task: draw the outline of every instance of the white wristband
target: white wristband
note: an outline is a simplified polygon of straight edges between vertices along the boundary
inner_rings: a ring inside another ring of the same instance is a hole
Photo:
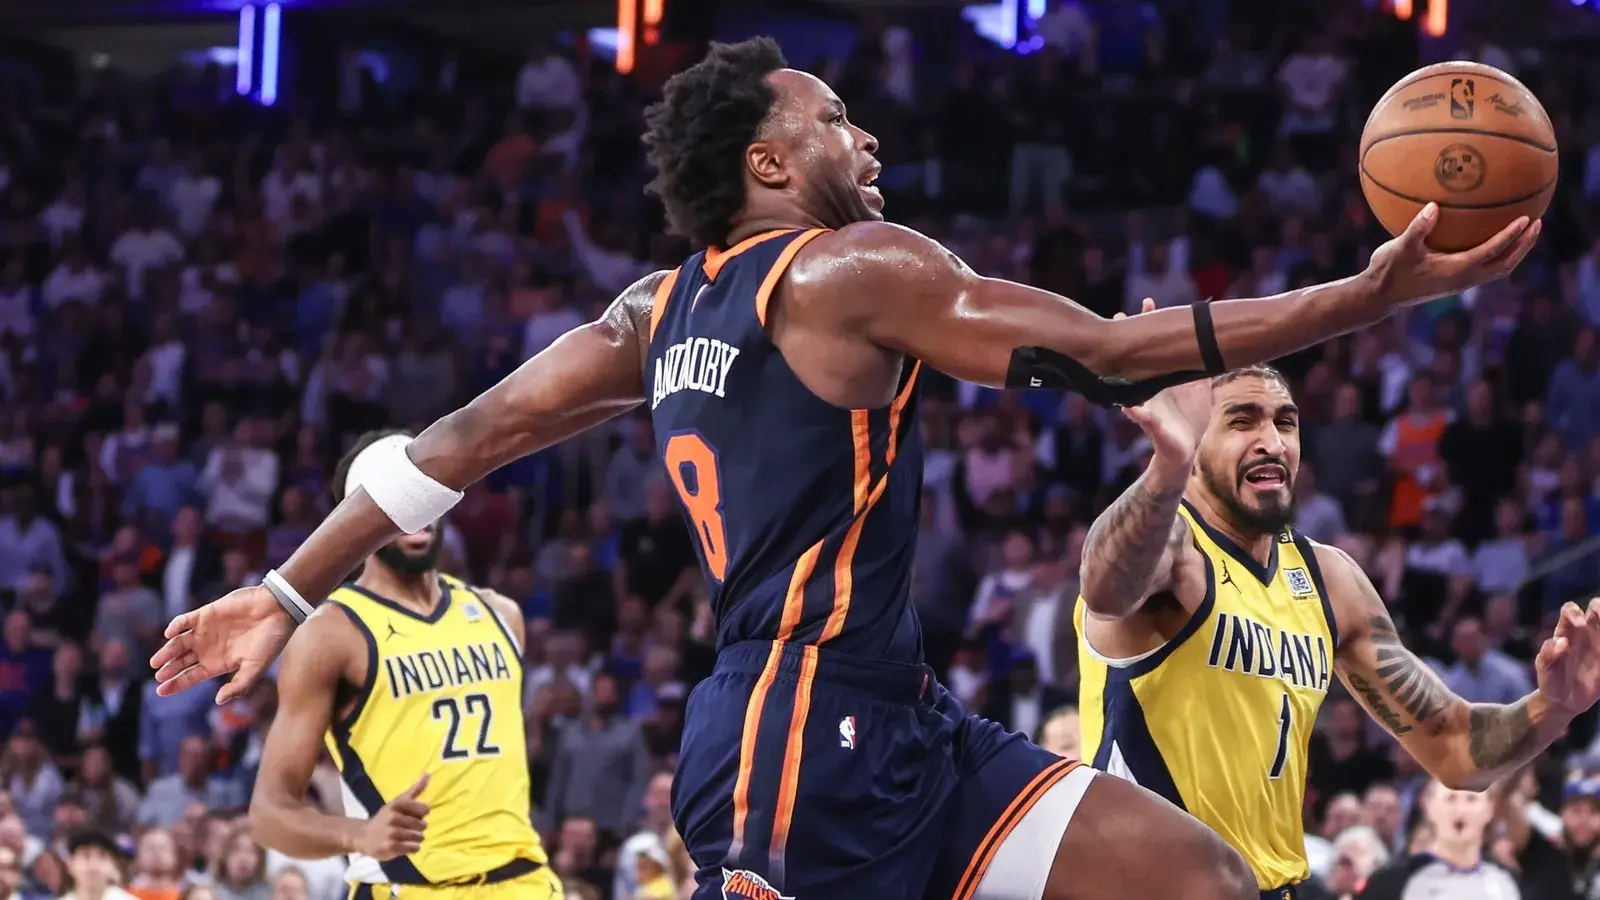
[[[420,470],[409,458],[407,451],[411,438],[397,434],[380,439],[362,451],[351,464],[344,484],[346,497],[358,486],[364,488],[369,496],[404,534],[414,534],[428,527],[445,515],[462,499],[463,493],[441,484]]]
[[[262,583],[275,597],[283,608],[295,619],[297,624],[302,623],[314,612],[313,608],[303,597],[275,568],[264,574]]]

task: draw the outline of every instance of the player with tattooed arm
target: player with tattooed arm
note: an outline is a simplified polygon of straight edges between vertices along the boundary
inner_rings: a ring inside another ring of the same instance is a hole
[[[1078,620],[1083,753],[1098,769],[1126,777],[1163,796],[1214,828],[1248,860],[1264,900],[1292,900],[1308,872],[1301,821],[1309,737],[1319,708],[1336,674],[1375,718],[1447,788],[1480,790],[1535,757],[1600,696],[1600,600],[1564,607],[1555,634],[1537,654],[1538,690],[1511,705],[1470,704],[1449,691],[1431,669],[1403,646],[1383,601],[1362,569],[1341,550],[1313,542],[1292,529],[1294,486],[1300,460],[1299,414],[1284,378],[1268,366],[1255,366],[1163,391],[1144,405],[1125,410],[1154,443],[1148,470],[1093,524],[1084,551]]]

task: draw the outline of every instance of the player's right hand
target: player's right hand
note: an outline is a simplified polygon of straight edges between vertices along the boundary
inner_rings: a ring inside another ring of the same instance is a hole
[[[218,705],[245,694],[282,651],[294,629],[294,622],[268,589],[260,585],[240,588],[213,602],[175,618],[165,629],[166,642],[149,661],[155,669],[159,695],[170,696],[219,676],[233,674],[232,679],[218,691]]]
[[[1209,424],[1212,407],[1212,381],[1208,378],[1164,389],[1142,405],[1123,408],[1123,413],[1150,438],[1157,460],[1167,462],[1183,470],[1175,474],[1181,477],[1186,475]],[[1142,303],[1141,314],[1153,311],[1156,305],[1153,299],[1147,299]],[[1119,313],[1113,318],[1122,318],[1125,314]]]
[[[381,862],[416,852],[420,849],[424,835],[429,806],[417,799],[428,783],[429,777],[425,772],[413,786],[389,802],[365,823],[359,834],[355,849],[360,853]]]
[[[1371,280],[1383,312],[1458,293],[1472,287],[1506,276],[1516,268],[1532,249],[1541,231],[1541,222],[1518,217],[1496,235],[1477,247],[1456,254],[1431,251],[1425,244],[1439,218],[1439,208],[1430,202],[1422,209],[1403,233],[1375,250],[1365,274]]]

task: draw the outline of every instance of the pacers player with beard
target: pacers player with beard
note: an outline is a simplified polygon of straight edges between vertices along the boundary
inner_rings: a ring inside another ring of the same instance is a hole
[[[476,590],[437,570],[442,522],[399,538],[369,556],[357,579],[336,589],[288,643],[280,670],[279,709],[267,738],[250,812],[256,840],[297,859],[348,856],[352,900],[385,897],[560,898],[563,892],[529,819],[529,777],[521,700],[523,623],[518,606],[496,593]],[[327,815],[306,800],[306,788],[325,741],[340,771],[347,816]],[[409,440],[403,432],[365,434],[340,463],[333,482],[341,498],[360,482],[384,442]]]
[[[1155,455],[1143,475],[1095,521],[1085,546],[1079,609],[1082,745],[1095,766],[1151,789],[1211,826],[1246,857],[1264,898],[1291,900],[1308,873],[1302,824],[1308,742],[1317,713],[1336,675],[1379,722],[1447,788],[1481,790],[1537,755],[1600,696],[1600,600],[1565,606],[1554,635],[1537,654],[1538,690],[1513,705],[1471,704],[1450,692],[1431,669],[1402,645],[1384,602],[1360,567],[1344,552],[1309,540],[1292,529],[1294,483],[1300,460],[1300,417],[1285,380],[1271,367],[1256,366],[1164,391],[1142,406],[1125,411],[1152,439]]]

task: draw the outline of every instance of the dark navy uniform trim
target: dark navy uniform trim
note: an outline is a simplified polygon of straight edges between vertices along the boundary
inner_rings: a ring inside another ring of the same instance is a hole
[[[347,582],[342,586],[360,594],[389,609],[424,623],[431,624],[438,622],[443,616],[450,606],[450,586],[440,578],[439,583],[441,590],[440,600],[430,613],[424,615],[387,598],[381,596],[353,582]]]
[[[1318,594],[1335,651],[1337,651],[1340,643],[1340,633],[1329,593],[1326,586],[1314,544],[1304,535],[1294,531],[1293,536],[1295,545],[1304,559],[1314,586]]]
[[[347,736],[334,732],[341,763],[341,777],[346,786],[367,811],[369,816],[375,816],[386,803],[367,773],[363,762],[347,740]],[[430,884],[407,855],[378,863],[389,881],[396,884]]]
[[[1216,603],[1216,581],[1214,567],[1209,555],[1202,552],[1206,570],[1206,594],[1199,605],[1175,635],[1150,655],[1124,666],[1108,667],[1110,671],[1124,673],[1130,679],[1150,673],[1158,667],[1198,631],[1211,616]]]
[[[1132,678],[1127,669],[1109,668],[1104,694],[1103,714],[1106,727],[1092,765],[1096,770],[1107,771],[1112,759],[1111,751],[1114,747],[1120,751],[1123,762],[1136,783],[1155,793],[1182,809],[1187,810],[1170,771],[1149,728],[1144,712],[1132,687]]]
[[[1270,585],[1277,573],[1279,557],[1277,540],[1271,541],[1267,565],[1263,565],[1225,534],[1211,526],[1195,507],[1186,500],[1181,503],[1189,512],[1194,522],[1200,526],[1208,537],[1226,553],[1253,575],[1264,585]]]
[[[376,639],[367,625],[356,612],[346,605],[333,599],[329,604],[343,612],[361,634],[365,642],[367,653],[367,670],[363,684],[353,689],[353,705],[349,712],[335,721],[334,730],[336,734],[347,736],[358,720],[366,705],[375,686],[379,659]]]

